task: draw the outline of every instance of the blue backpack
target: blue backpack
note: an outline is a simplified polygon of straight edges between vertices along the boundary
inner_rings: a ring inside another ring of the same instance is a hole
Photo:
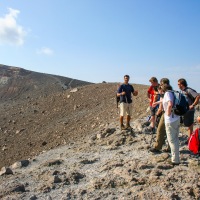
[[[174,99],[172,111],[173,113],[179,116],[183,116],[189,109],[189,106],[188,101],[185,95],[182,93],[181,92],[172,90],[173,91],[169,91],[172,92],[174,95]]]

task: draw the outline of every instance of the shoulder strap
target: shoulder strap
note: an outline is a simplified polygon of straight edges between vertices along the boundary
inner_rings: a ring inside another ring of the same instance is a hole
[[[194,90],[192,91],[197,92],[195,90],[189,87],[186,87],[185,91],[186,93],[192,101],[193,103],[195,100],[195,99],[191,94],[191,93],[187,91],[187,89]]]
[[[123,88],[124,88],[124,84],[122,84],[121,83],[122,91],[124,91]]]
[[[189,89],[195,92],[197,91],[192,88],[188,87],[185,88],[188,89]]]
[[[174,90],[173,90],[169,90],[165,92],[170,92],[174,94],[175,92],[179,92]]]

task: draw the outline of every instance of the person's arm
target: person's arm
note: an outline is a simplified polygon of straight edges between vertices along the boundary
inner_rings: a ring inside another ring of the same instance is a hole
[[[118,96],[122,96],[126,94],[125,91],[123,91],[122,87],[123,89],[122,85],[121,85],[118,90],[117,95]]]
[[[162,100],[161,98],[159,107],[156,113],[157,116],[161,114],[163,110],[163,107]]]
[[[150,103],[151,101],[151,93],[152,87],[150,86],[147,92],[147,97],[149,101]]]
[[[126,94],[125,91],[121,91],[123,92],[117,93],[117,96],[122,96]]]
[[[200,123],[200,116],[197,117],[197,122]]]
[[[150,103],[151,101],[151,94],[147,93],[147,96]]]
[[[162,103],[162,100],[158,101],[157,101],[152,104],[153,107],[157,107],[155,106]]]
[[[190,105],[190,109],[194,108],[199,102],[200,96],[199,94],[198,96],[196,96],[195,100],[191,106]]]
[[[155,92],[153,97],[152,106],[153,104],[153,103],[157,102],[159,98],[159,94]]]

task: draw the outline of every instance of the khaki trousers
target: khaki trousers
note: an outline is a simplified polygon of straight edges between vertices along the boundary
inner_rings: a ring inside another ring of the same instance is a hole
[[[179,150],[179,140],[178,136],[179,134],[180,120],[176,120],[175,122],[170,123],[166,123],[165,125],[166,129],[167,137],[171,150],[171,151],[172,159],[171,157],[172,162],[176,163],[180,163]]]
[[[154,145],[154,148],[158,150],[161,150],[163,145],[165,144],[166,134],[164,119],[164,112],[161,117],[157,128],[156,137],[156,141]]]

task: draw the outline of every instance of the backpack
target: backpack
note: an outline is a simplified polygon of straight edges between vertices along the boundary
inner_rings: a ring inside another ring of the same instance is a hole
[[[116,94],[116,99],[117,107],[118,109],[118,105],[120,101],[120,96],[117,96],[117,91]]]
[[[118,90],[117,88],[116,95],[116,99],[117,107],[118,109],[118,105],[120,101],[120,96],[117,96],[117,94]],[[121,85],[118,85],[118,88],[121,86]],[[123,85],[125,84],[121,84]]]
[[[185,89],[184,91],[188,96],[192,103],[194,103],[195,99],[192,95],[188,90],[192,90],[193,92],[197,93],[197,91],[189,87],[186,87],[186,91]]]
[[[200,128],[196,128],[198,129],[195,129],[189,138],[188,143],[188,147],[191,152],[195,154],[199,154],[200,152]]]
[[[172,112],[179,116],[183,116],[189,109],[189,105],[186,97],[183,93],[176,91],[169,91],[172,92],[174,95],[174,101],[173,103]]]

